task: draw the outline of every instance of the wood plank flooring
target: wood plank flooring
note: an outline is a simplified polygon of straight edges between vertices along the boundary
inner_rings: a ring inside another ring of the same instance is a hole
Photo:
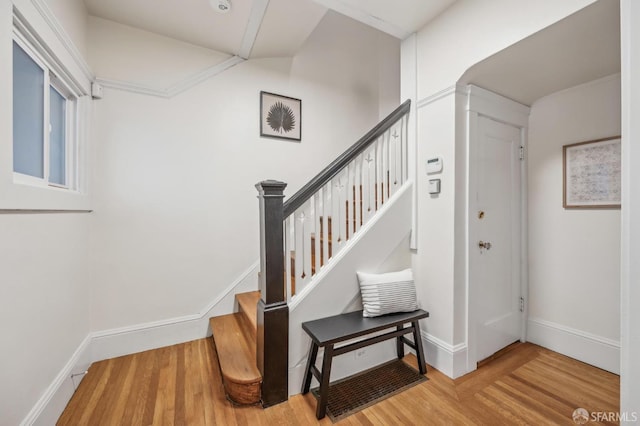
[[[491,361],[475,372],[453,381],[431,367],[427,375],[430,380],[368,408],[341,421],[341,425],[573,425],[572,412],[580,406],[591,412],[617,412],[619,408],[619,377],[615,375],[531,344],[520,344],[499,358]],[[294,396],[286,402],[267,409],[256,406],[235,406],[225,399],[215,352],[211,339],[202,339],[187,343],[98,362],[92,366],[57,423],[61,425],[213,425],[259,426],[332,424],[328,417],[319,422],[315,418],[315,401],[311,394]],[[415,367],[415,357],[411,355],[404,359]]]

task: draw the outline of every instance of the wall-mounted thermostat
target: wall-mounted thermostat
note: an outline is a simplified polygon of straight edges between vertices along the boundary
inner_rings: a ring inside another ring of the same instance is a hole
[[[440,186],[441,180],[439,179],[430,179],[428,182],[428,190],[429,194],[439,194],[440,192]]]
[[[427,159],[426,166],[426,170],[428,175],[429,174],[438,173],[442,171],[443,166],[443,162],[442,157],[435,157]]]

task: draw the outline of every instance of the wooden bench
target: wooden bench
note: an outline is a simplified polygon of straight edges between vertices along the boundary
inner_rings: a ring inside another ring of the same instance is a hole
[[[313,374],[320,383],[316,415],[319,420],[325,416],[330,384],[330,376],[333,357],[396,337],[397,358],[404,358],[404,345],[406,344],[416,351],[420,374],[426,374],[426,366],[422,342],[420,335],[419,320],[428,317],[429,313],[423,310],[417,310],[412,312],[395,313],[373,318],[366,318],[362,316],[362,310],[302,323],[302,327],[310,337],[311,341],[302,390],[302,394],[308,394]],[[382,331],[390,328],[395,328],[395,330],[352,343],[338,347],[334,345],[353,339]],[[324,347],[324,353],[321,372],[315,365],[319,347]],[[407,339],[404,335],[413,333],[413,342]]]

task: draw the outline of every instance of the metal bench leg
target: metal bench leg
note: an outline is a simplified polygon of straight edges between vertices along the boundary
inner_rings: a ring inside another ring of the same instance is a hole
[[[413,336],[416,349],[416,353],[418,361],[418,365],[420,374],[424,374],[427,372],[423,346],[421,336],[419,322],[417,320],[412,323],[414,329]]]
[[[305,377],[302,388],[302,394],[305,394],[309,392],[310,387],[313,375],[312,372],[312,368],[315,364],[317,356],[318,350],[318,345],[311,341],[306,367],[305,373]]]
[[[401,335],[396,338],[397,355],[398,359],[402,359],[405,355],[404,346],[403,336]],[[402,325],[398,325],[397,328],[398,331],[402,330],[404,326]]]
[[[328,400],[330,377],[333,353],[333,345],[327,345],[324,349],[323,363],[319,391],[319,396],[316,413],[317,420],[325,417],[326,413],[326,407]]]

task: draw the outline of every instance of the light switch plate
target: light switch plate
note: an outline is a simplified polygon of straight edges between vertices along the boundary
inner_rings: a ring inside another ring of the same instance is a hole
[[[439,194],[440,192],[440,188],[441,180],[439,179],[430,179],[428,182],[428,188],[429,194]]]

